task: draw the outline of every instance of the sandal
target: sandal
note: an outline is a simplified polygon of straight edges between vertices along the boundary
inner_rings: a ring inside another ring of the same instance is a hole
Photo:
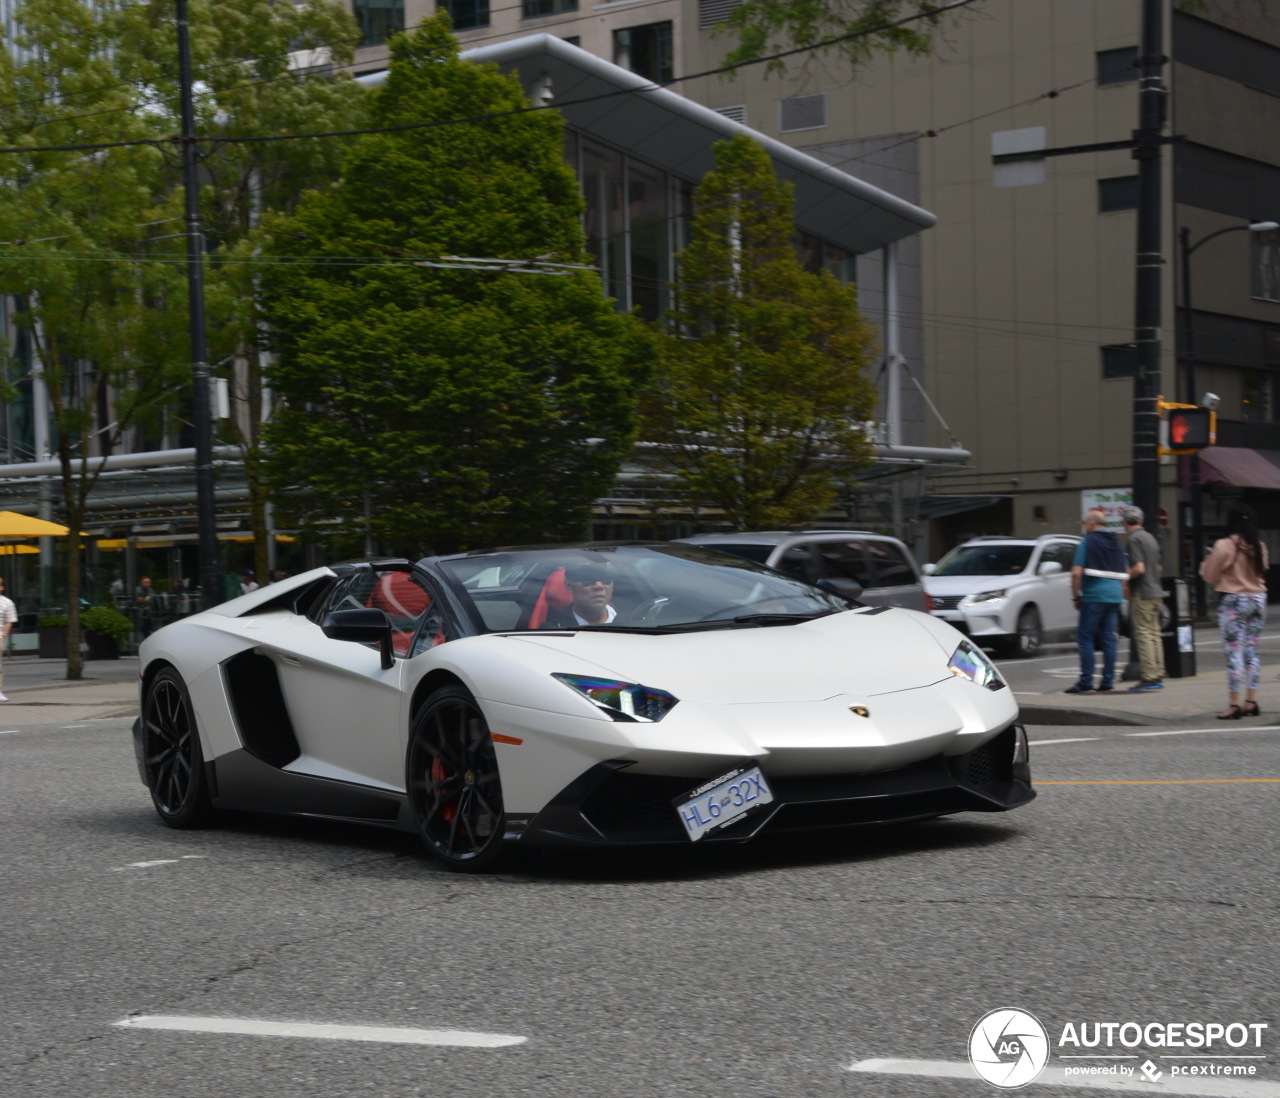
[[[1216,719],[1223,720],[1229,720],[1240,719],[1244,714],[1240,706],[1234,704],[1229,706],[1225,712],[1218,715]]]
[[[1241,710],[1241,717],[1252,717],[1260,715],[1260,710],[1257,701],[1246,701]]]

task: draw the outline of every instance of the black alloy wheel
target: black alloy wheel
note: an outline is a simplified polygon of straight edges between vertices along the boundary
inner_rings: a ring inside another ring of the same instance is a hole
[[[1026,606],[1019,614],[1014,648],[1015,654],[1021,657],[1031,657],[1039,651],[1042,641],[1042,626],[1038,609],[1033,606]]]
[[[167,825],[181,829],[196,828],[207,822],[212,814],[202,752],[189,697],[179,674],[172,667],[165,667],[156,675],[147,690],[142,711],[144,757],[147,782],[157,812]]]
[[[502,791],[496,755],[486,720],[471,694],[460,686],[448,686],[434,693],[412,723],[407,762],[407,789],[420,836],[430,851],[445,865],[455,870],[477,872],[491,869],[503,855],[504,812]]]

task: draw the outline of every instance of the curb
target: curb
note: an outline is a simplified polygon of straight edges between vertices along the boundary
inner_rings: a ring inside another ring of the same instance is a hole
[[[1114,710],[1077,708],[1030,704],[1020,706],[1021,721],[1025,724],[1067,726],[1082,725],[1105,726],[1146,726],[1169,723],[1167,718],[1153,718]]]

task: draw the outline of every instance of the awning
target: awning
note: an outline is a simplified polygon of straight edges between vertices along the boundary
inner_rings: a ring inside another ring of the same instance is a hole
[[[1205,486],[1219,485],[1247,489],[1280,490],[1280,470],[1254,449],[1216,446],[1200,450],[1200,483]]]
[[[853,253],[869,252],[935,225],[936,215],[784,143],[750,129],[713,110],[583,50],[554,35],[540,33],[463,51],[463,59],[517,72],[528,94],[557,108],[570,126],[695,183],[714,165],[714,142],[746,132],[768,152],[780,177],[794,185],[796,226]],[[359,82],[372,87],[385,82],[386,71],[359,76]]]

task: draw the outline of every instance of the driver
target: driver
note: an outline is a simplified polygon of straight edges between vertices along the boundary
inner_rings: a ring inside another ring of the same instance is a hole
[[[618,611],[609,603],[613,596],[614,586],[612,567],[607,563],[586,562],[567,566],[565,570],[565,582],[572,599],[571,605],[559,615],[557,620],[548,619],[543,628],[571,628],[575,625],[579,626],[611,624],[615,619]]]

